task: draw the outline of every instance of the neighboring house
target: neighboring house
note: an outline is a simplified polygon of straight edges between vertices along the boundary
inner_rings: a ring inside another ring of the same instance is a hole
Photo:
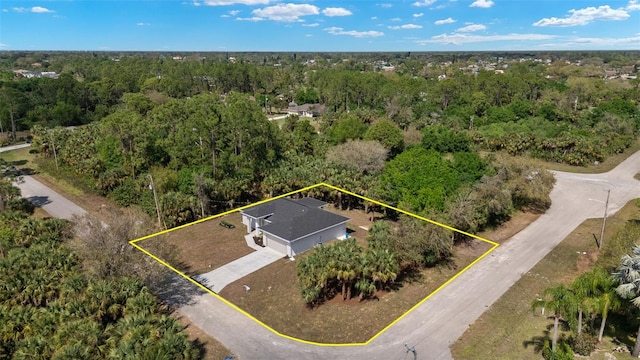
[[[299,105],[294,102],[289,104],[288,110],[288,114],[293,115],[297,115],[301,117],[307,117],[311,118],[323,115],[325,112],[325,107],[320,104],[307,104]]]
[[[306,197],[299,199],[281,198],[256,206],[241,211],[243,224],[247,225],[247,232],[256,236],[262,235],[263,245],[290,257],[297,255],[317,245],[336,239],[342,239],[346,237],[346,226],[349,218],[321,209],[328,203],[312,198]]]

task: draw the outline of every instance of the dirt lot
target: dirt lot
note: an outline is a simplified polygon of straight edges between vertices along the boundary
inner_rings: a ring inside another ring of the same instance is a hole
[[[171,232],[167,234],[145,240],[137,244],[151,251],[159,246],[172,246],[177,252],[176,256],[179,260],[179,264],[171,264],[181,271],[191,276],[205,273],[255,251],[247,246],[244,237],[247,228],[241,223],[241,213],[237,212]],[[220,226],[221,221],[225,221],[234,225],[235,229],[230,229]]]
[[[490,248],[489,244],[474,240],[456,247],[456,257],[451,265],[424,270],[391,291],[381,291],[377,293],[377,300],[360,301],[356,298],[346,301],[336,298],[314,309],[308,308],[300,296],[296,274],[296,263],[284,258],[227,286],[219,294],[281,333],[307,340],[328,343],[350,343],[366,341],[420,301]],[[177,248],[179,261],[178,268],[190,275],[207,272],[254,251],[246,245],[243,237],[246,232],[238,212],[223,217],[175,231],[157,238],[152,238],[139,244],[149,249],[154,246],[171,244]],[[366,245],[367,228],[371,226],[371,214],[367,214],[362,210],[341,210],[329,205],[324,209],[349,217],[348,230],[361,244]],[[527,226],[537,215],[518,213],[512,220],[499,229],[482,233],[482,237],[499,242],[504,241]],[[234,224],[236,229],[227,229],[219,225],[222,220]],[[243,285],[248,285],[251,290],[247,291]]]

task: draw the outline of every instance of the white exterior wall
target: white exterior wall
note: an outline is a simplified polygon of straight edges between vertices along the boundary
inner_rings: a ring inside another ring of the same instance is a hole
[[[242,215],[242,222],[247,228],[247,233],[251,233],[253,226],[253,219],[245,215]]]
[[[247,228],[247,233],[251,233],[254,229],[258,229],[264,225],[269,222],[267,221],[263,218],[256,219],[243,215],[242,218],[242,222]]]
[[[342,224],[326,229],[318,233],[312,234],[295,241],[291,245],[291,253],[288,255],[293,256],[302,253],[314,247],[315,245],[328,242],[329,241],[340,238],[344,238],[346,231],[346,224]]]

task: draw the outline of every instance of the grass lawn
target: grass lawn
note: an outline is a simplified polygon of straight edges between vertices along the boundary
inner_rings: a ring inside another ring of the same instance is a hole
[[[599,236],[602,224],[602,219],[589,219],[577,228],[542,260],[527,273],[479,318],[451,348],[454,359],[541,359],[540,350],[545,340],[552,338],[548,327],[553,323],[538,312],[534,314],[531,310],[531,303],[544,289],[558,283],[568,284],[579,274],[593,267],[599,253],[593,235]],[[607,227],[605,235],[605,245],[624,224],[627,220],[640,218],[640,213],[635,201],[631,201],[621,210],[607,220]],[[605,341],[599,345],[600,350],[593,355],[590,359],[604,359],[607,351],[615,347],[611,342],[612,335],[605,332]],[[633,345],[632,334],[614,334],[617,338]],[[628,354],[614,353],[617,359],[632,359]]]

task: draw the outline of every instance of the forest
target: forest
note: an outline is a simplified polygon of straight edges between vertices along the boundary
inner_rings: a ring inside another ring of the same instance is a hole
[[[34,150],[57,161],[55,165],[81,176],[89,186],[124,206],[139,205],[150,214],[155,213],[151,191],[143,191],[153,178],[160,198],[164,227],[171,227],[245,203],[324,181],[447,221],[454,200],[478,191],[478,184],[507,180],[493,154],[523,155],[577,166],[599,162],[633,144],[638,130],[639,80],[604,79],[605,70],[612,64],[636,72],[638,65],[633,53],[627,59],[620,53],[606,63],[596,53],[576,64],[558,59],[548,64],[529,60],[493,63],[502,71],[464,71],[487,62],[478,56],[435,64],[404,55],[394,72],[368,70],[373,62],[355,57],[333,61],[326,57],[312,63],[294,54],[259,54],[233,62],[223,57],[175,60],[166,57],[140,56],[113,57],[73,53],[39,60],[51,70],[61,70],[59,78],[21,78],[8,71],[2,73],[0,113],[3,129],[32,129]],[[322,117],[310,119],[292,116],[279,123],[268,120],[266,114],[285,113],[289,103],[320,103],[328,109]],[[461,230],[475,230],[507,216],[511,208],[543,204],[544,200],[525,198],[536,191],[501,205],[506,213],[475,215],[477,224]],[[24,57],[2,63],[25,63]]]
[[[259,54],[173,57],[160,54],[44,53],[0,53],[0,126],[6,143],[17,141],[18,130],[30,130],[33,149],[60,172],[76,178],[81,185],[109,198],[122,207],[138,207],[154,218],[157,211],[161,228],[170,228],[229,209],[324,181],[472,233],[500,225],[518,210],[544,212],[549,206],[553,177],[529,158],[578,166],[601,162],[635,144],[640,126],[640,81],[638,77],[640,54],[633,53],[513,54],[509,57],[480,54]],[[432,231],[425,240],[414,235],[421,231],[401,217],[402,229],[389,229],[382,223],[373,227],[366,250],[349,241],[339,245],[344,248],[319,250],[300,264],[302,296],[312,305],[338,293],[347,299],[357,294],[363,298],[394,281],[398,273],[412,268],[433,266],[450,258],[453,244],[468,239],[463,235]],[[368,276],[337,279],[334,290],[320,287],[305,268],[327,256],[346,257],[388,264],[383,271],[371,270]],[[339,208],[383,212],[373,204],[331,190],[317,195]],[[295,115],[272,121],[272,115],[286,115],[290,104],[320,104],[326,111],[319,117],[308,118]],[[93,324],[96,334],[125,320],[128,301]],[[20,68],[34,70],[34,64],[60,75],[55,78],[22,76],[13,71]],[[47,246],[66,252],[57,235],[47,235]],[[20,217],[4,224],[11,237],[24,219]],[[11,252],[37,250],[37,246],[11,244]],[[48,305],[49,298],[24,299],[23,304]],[[59,271],[72,274],[78,266],[74,261]],[[414,239],[413,247],[403,248],[399,239]],[[381,70],[379,64],[394,65],[394,71]],[[57,288],[50,293],[53,299],[65,292]],[[134,283],[135,292],[143,295],[142,284]],[[10,351],[17,351],[18,339],[13,339]],[[13,259],[3,248],[2,261]],[[68,296],[86,297],[77,291]],[[85,284],[94,280],[77,279]]]

